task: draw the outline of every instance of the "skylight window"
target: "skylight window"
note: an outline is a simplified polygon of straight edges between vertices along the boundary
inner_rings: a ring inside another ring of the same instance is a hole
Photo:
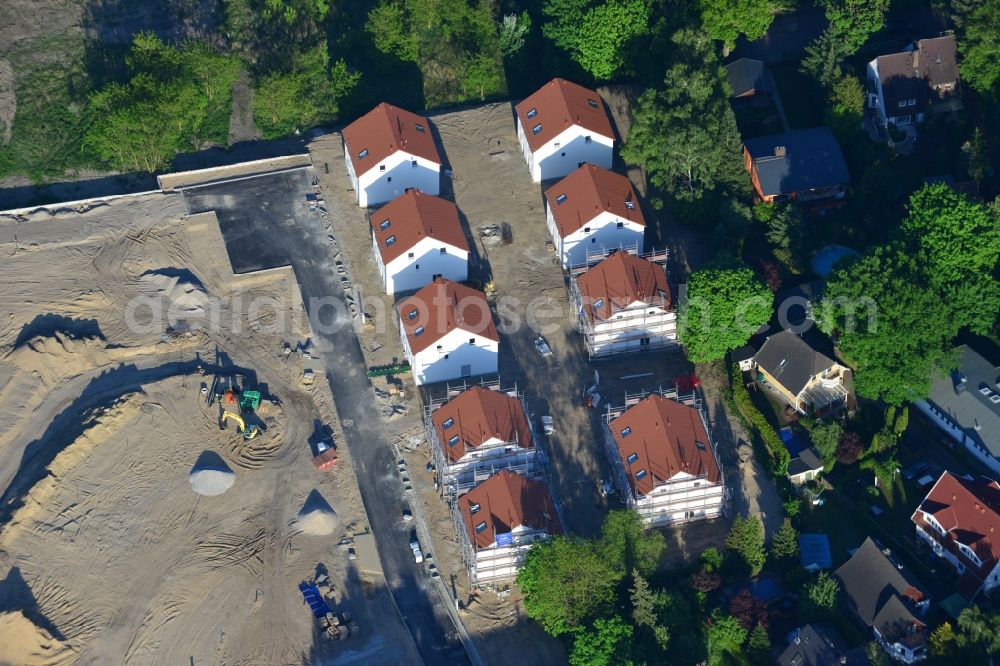
[[[696,441],[696,446],[698,449],[703,451],[707,450],[706,447],[704,443],[700,441]]]
[[[592,108],[598,108],[598,104],[597,101],[591,98],[588,98],[588,105]]]
[[[409,320],[415,320],[418,315],[418,311],[417,309],[413,309],[407,315]]]
[[[387,246],[391,246],[392,245],[396,242],[396,238],[395,235],[391,235],[385,241]]]
[[[636,473],[635,477],[637,480],[641,480],[647,476],[647,472],[645,469],[641,469]]]
[[[448,441],[449,445],[452,446],[456,446],[459,441],[459,436],[457,435],[453,435]]]
[[[598,309],[602,308],[604,304],[604,301],[602,297],[601,299],[597,299],[593,304],[593,308]]]
[[[626,426],[621,432],[621,437],[625,437],[629,436],[632,432],[632,430],[631,426]]]
[[[481,507],[481,505],[477,503],[471,503],[469,509],[470,507],[470,512],[471,514],[475,514],[480,511]]]
[[[536,135],[540,133],[542,129],[542,125],[543,124],[539,123],[532,128],[532,132]]]
[[[568,197],[566,193],[557,196],[556,200],[558,205],[566,201]]]
[[[637,453],[631,453],[627,458],[627,462],[628,464],[632,464],[637,461],[638,457]]]
[[[536,115],[537,117],[537,108],[533,107],[527,112],[527,117],[530,119],[535,117]]]
[[[421,133],[425,132],[425,128],[420,123],[416,123],[415,126],[416,131],[421,132]]]
[[[626,208],[632,210],[636,209],[635,203],[634,201],[628,200],[625,203]]]
[[[363,149],[359,154],[359,159],[362,159],[368,156],[369,152],[368,149]]]
[[[477,534],[486,531],[487,527],[487,526],[486,522],[481,522],[475,526],[475,529]]]
[[[414,332],[414,336],[417,337],[423,334],[425,330],[424,326],[422,325],[416,328]]]
[[[448,418],[448,419],[444,421],[442,425],[444,429],[447,429],[453,426],[455,422],[453,418]]]
[[[387,230],[390,227],[391,223],[389,219],[386,219],[380,223],[380,230],[385,231],[383,230]]]

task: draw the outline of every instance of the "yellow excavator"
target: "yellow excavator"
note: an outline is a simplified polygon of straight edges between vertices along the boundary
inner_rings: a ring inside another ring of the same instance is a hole
[[[242,417],[235,413],[228,411],[223,411],[222,416],[222,423],[224,424],[227,418],[229,418],[235,421],[238,427],[239,431],[243,433],[243,437],[248,440],[254,438],[259,434],[259,430],[257,426],[252,424],[248,426]]]

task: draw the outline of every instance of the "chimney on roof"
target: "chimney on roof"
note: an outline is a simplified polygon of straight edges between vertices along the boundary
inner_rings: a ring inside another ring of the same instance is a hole
[[[785,146],[775,146],[774,151],[774,157],[785,157],[787,151]]]

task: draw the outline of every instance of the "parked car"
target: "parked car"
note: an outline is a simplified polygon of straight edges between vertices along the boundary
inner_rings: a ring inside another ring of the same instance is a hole
[[[551,348],[543,336],[539,335],[534,341],[534,346],[536,350],[541,356],[546,357],[554,355]]]
[[[419,542],[415,538],[409,544],[414,556],[416,564],[422,563],[424,560],[423,554],[421,550]]]
[[[408,522],[413,520],[412,512],[408,509],[404,509],[402,513],[402,518],[404,522]]]

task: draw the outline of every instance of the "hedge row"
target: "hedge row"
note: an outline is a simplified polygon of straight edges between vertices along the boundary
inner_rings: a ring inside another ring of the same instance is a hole
[[[751,435],[756,435],[766,446],[774,475],[781,478],[786,476],[791,457],[772,426],[754,404],[745,384],[742,380],[742,371],[735,364],[732,369],[732,393],[734,405],[746,424],[752,431]]]

